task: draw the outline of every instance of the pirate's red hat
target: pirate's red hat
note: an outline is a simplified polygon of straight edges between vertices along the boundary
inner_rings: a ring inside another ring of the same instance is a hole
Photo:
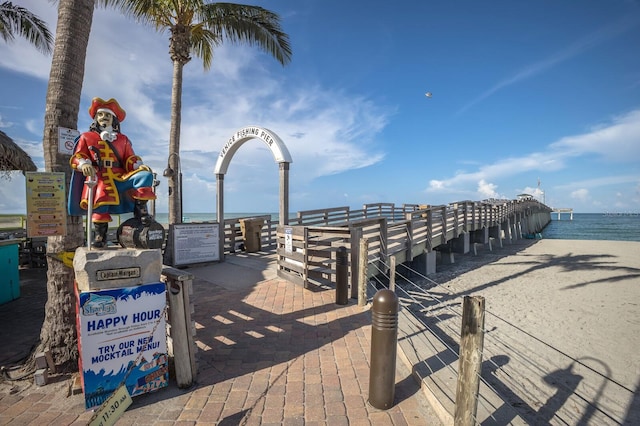
[[[121,108],[117,101],[112,98],[106,101],[97,97],[92,99],[91,105],[89,109],[89,114],[91,118],[95,118],[96,113],[100,110],[106,110],[112,113],[118,120],[120,122],[124,121],[126,114],[125,110]]]

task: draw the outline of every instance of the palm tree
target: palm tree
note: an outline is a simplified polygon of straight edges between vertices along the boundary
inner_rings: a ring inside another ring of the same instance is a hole
[[[6,1],[0,4],[0,37],[7,42],[12,41],[16,34],[26,38],[30,42],[39,50],[47,54],[51,52],[51,46],[53,42],[53,37],[45,23],[32,13],[26,9],[12,4],[12,2]]]
[[[44,123],[43,146],[46,172],[65,172],[68,188],[70,177],[69,156],[58,153],[58,127],[76,129],[77,125],[86,55],[94,9],[96,0],[58,0],[58,16],[51,68],[47,91]],[[48,256],[47,285],[48,298],[45,308],[45,317],[41,332],[39,345],[32,354],[30,365],[34,363],[34,355],[47,349],[51,350],[55,363],[63,370],[76,371],[78,354],[75,320],[74,271],[52,256]],[[83,244],[84,235],[81,217],[67,216],[67,236],[48,237],[47,254],[52,255],[74,250]]]
[[[77,124],[87,49],[95,5],[118,6],[142,20],[154,23],[157,29],[170,29],[170,52],[174,65],[174,81],[172,95],[172,122],[170,140],[170,152],[179,152],[179,145],[182,75],[182,68],[190,59],[191,49],[204,60],[205,70],[210,67],[213,55],[213,47],[221,43],[224,35],[232,42],[244,42],[257,45],[273,55],[283,65],[289,62],[291,54],[287,35],[280,30],[277,15],[257,7],[228,4],[204,4],[203,0],[186,1],[187,10],[180,9],[173,14],[162,15],[160,11],[171,11],[175,3],[158,5],[156,0],[58,0],[58,17],[51,69],[46,98],[43,144],[46,172],[66,172],[67,187],[70,179],[68,156],[58,152],[58,127],[77,128]],[[51,350],[55,363],[64,370],[75,370],[78,355],[75,322],[74,272],[53,256],[48,257],[47,285],[48,297],[39,344],[32,353],[29,366],[35,365],[34,355],[47,349]],[[53,255],[73,250],[82,245],[84,238],[83,225],[80,217],[68,216],[67,221],[67,236],[48,237],[47,254]],[[181,195],[175,191],[171,206],[174,224],[176,217],[183,218],[178,208]],[[178,161],[175,155],[170,155],[171,167],[177,171]],[[177,188],[175,179],[169,183]],[[193,22],[197,17],[201,22]],[[2,25],[7,26],[3,19]]]
[[[255,45],[271,55],[284,66],[291,60],[291,50],[287,35],[281,29],[279,16],[261,7],[228,3],[211,3],[206,0],[163,1],[151,0],[112,0],[114,5],[138,20],[153,25],[159,32],[170,31],[169,54],[173,63],[173,73],[171,111],[171,125],[169,139],[169,166],[174,170],[179,170],[179,161],[183,68],[190,60],[192,53],[202,59],[205,71],[211,67],[214,48],[220,45],[225,40],[235,43]],[[182,223],[181,200],[182,196],[177,173],[169,177],[169,224]]]

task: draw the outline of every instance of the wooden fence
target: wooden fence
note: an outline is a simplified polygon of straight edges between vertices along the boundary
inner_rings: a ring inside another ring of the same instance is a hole
[[[367,276],[375,275],[393,256],[398,264],[414,260],[418,256],[436,251],[454,252],[467,252],[470,243],[489,243],[491,238],[498,239],[501,245],[503,239],[511,240],[540,232],[550,220],[550,208],[532,199],[493,202],[477,202],[467,201],[439,206],[428,206],[412,204],[399,207],[389,203],[369,204],[357,211],[345,207],[299,212],[296,218],[292,218],[289,225],[277,225],[275,234],[279,276],[308,288],[309,284],[334,286],[335,282],[336,265],[336,251],[343,245],[347,250],[349,263],[348,268],[353,297],[359,278],[358,264],[359,258],[358,242],[364,238],[368,244],[368,265]]]

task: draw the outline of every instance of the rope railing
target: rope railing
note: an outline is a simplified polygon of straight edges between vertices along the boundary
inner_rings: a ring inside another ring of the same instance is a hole
[[[540,338],[487,309],[486,315],[501,325],[485,325],[482,372],[479,377],[481,384],[478,400],[478,413],[474,419],[475,423],[512,424],[530,423],[537,424],[619,424],[624,423],[625,407],[622,401],[608,395],[604,390],[612,386],[632,398],[634,391],[611,377],[609,372],[604,373]],[[457,365],[460,341],[460,323],[462,319],[462,296],[450,285],[442,285],[405,264],[399,264],[404,270],[395,272],[395,291],[404,310],[409,312],[417,322],[417,327],[406,329],[398,337],[399,345],[405,344],[418,354],[425,371],[435,374],[444,371],[449,375],[458,375]],[[367,298],[369,303],[377,290],[388,287],[390,266],[381,258],[369,259],[376,273],[367,279]],[[448,392],[444,399],[455,401],[455,388],[438,390]],[[429,365],[435,358],[444,370],[436,371]]]

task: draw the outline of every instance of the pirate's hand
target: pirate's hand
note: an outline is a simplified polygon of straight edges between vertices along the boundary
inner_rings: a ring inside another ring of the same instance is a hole
[[[88,176],[93,177],[96,175],[96,171],[94,167],[89,163],[85,163],[78,166],[78,167],[82,172],[84,176]]]

